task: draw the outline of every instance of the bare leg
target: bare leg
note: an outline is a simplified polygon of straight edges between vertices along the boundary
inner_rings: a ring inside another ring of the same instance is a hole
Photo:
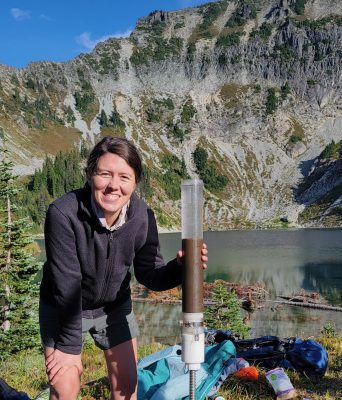
[[[104,353],[106,360],[111,390],[111,400],[137,400],[137,344],[136,337],[130,340],[113,347],[103,352]]]
[[[50,395],[49,400],[76,400],[78,396],[80,389],[80,374],[78,368],[75,366],[71,366],[58,380],[56,384],[50,386]],[[46,347],[44,350],[45,358],[46,358],[55,350],[50,347]]]

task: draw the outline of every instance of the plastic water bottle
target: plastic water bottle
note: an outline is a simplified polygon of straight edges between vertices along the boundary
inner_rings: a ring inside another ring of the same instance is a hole
[[[272,386],[275,392],[276,396],[276,400],[287,400],[296,397],[296,392],[290,380],[282,368],[276,368],[271,370],[266,373],[266,377],[268,381]]]

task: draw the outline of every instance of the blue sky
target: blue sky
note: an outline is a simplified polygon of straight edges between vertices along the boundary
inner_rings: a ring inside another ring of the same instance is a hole
[[[176,10],[206,3],[210,0],[68,0],[0,0],[0,63],[20,68],[24,67],[29,63],[35,61],[66,61],[75,57],[82,52],[89,52],[98,42],[110,37],[128,36],[139,18],[147,15],[154,10]]]

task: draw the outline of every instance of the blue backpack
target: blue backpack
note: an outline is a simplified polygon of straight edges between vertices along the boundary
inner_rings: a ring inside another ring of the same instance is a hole
[[[323,377],[326,371],[328,364],[328,354],[325,348],[319,343],[311,339],[306,340],[302,340],[298,338],[295,338],[291,348],[286,353],[286,358],[284,361],[283,366],[287,368],[293,369],[311,379],[316,380]]]
[[[321,344],[316,341],[311,339],[303,340],[295,337],[289,338],[280,338],[276,336],[264,336],[252,339],[239,339],[235,338],[230,331],[214,330],[209,330],[207,336],[211,341],[218,342],[228,339],[232,341],[236,348],[237,357],[241,357],[245,359],[252,365],[257,365],[268,370],[278,367],[282,367],[294,370],[300,374],[313,380],[317,380],[324,376],[328,365],[328,355],[327,351]]]

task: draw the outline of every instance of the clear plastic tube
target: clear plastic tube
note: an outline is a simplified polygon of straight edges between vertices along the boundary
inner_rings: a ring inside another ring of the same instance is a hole
[[[201,250],[203,242],[203,182],[200,180],[182,180],[182,248],[184,252],[182,294],[182,309],[183,313],[182,330],[182,359],[187,365],[190,371],[197,370],[200,368],[200,364],[204,361],[204,340],[203,317],[203,272],[201,258]]]
[[[182,196],[182,239],[203,239],[203,182],[198,179],[194,179],[190,180],[183,180],[181,184]]]

